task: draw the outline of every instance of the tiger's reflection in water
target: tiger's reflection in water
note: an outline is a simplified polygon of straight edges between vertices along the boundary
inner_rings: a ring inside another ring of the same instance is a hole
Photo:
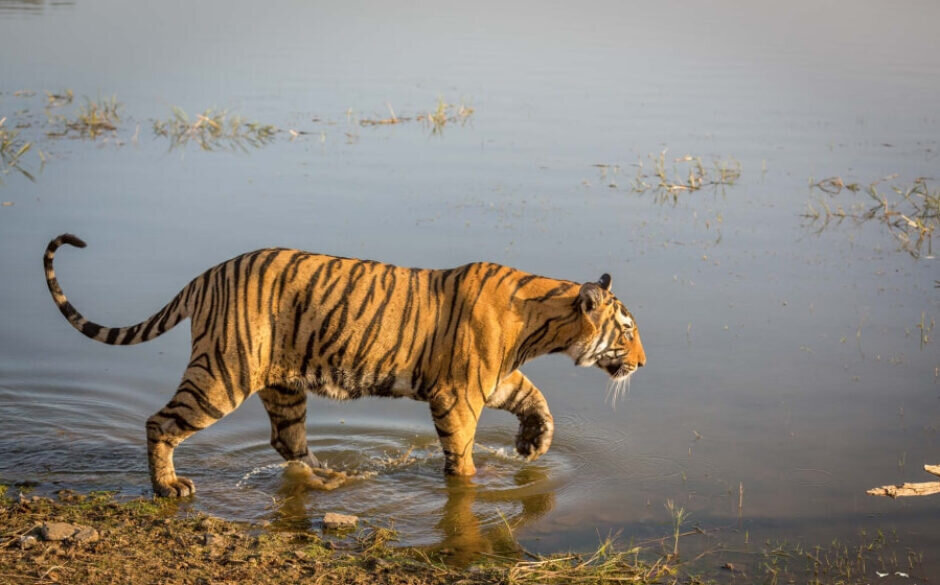
[[[437,514],[428,514],[429,518],[438,518],[435,527],[441,539],[438,543],[426,547],[427,552],[444,558],[451,565],[462,566],[473,562],[483,554],[515,554],[521,551],[513,533],[551,512],[555,504],[555,496],[547,467],[527,465],[512,475],[512,482],[517,487],[494,489],[481,482],[466,477],[447,477],[445,488],[446,500]],[[319,510],[307,499],[321,493],[323,489],[311,483],[310,469],[288,466],[276,496],[277,507],[272,525],[275,529],[293,531],[309,531],[324,510]],[[366,519],[394,525],[395,517],[391,512],[380,519]]]

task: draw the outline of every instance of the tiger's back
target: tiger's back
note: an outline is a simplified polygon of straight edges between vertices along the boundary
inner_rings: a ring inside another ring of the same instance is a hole
[[[271,419],[271,444],[285,459],[320,464],[307,449],[305,424],[307,392],[342,400],[369,395],[407,397],[427,401],[444,451],[446,472],[465,475],[473,474],[472,447],[476,424],[483,406],[505,409],[521,419],[516,450],[533,459],[549,449],[554,423],[543,396],[517,368],[526,361],[544,353],[567,352],[581,365],[600,365],[612,373],[611,362],[628,375],[646,361],[632,318],[605,286],[549,279],[491,263],[475,263],[447,270],[405,268],[372,261],[322,255],[290,249],[265,249],[241,255],[211,268],[184,287],[169,304],[148,319],[130,327],[108,328],[87,320],[68,301],[59,286],[52,265],[56,249],[64,243],[84,247],[82,240],[67,234],[50,242],[45,255],[46,278],[54,300],[71,324],[88,337],[114,345],[128,345],[152,339],[189,316],[192,321],[192,355],[173,400],[147,421],[148,456],[153,487],[159,495],[189,495],[196,490],[190,480],[176,476],[171,454],[181,441],[230,413],[253,393],[258,393]],[[614,348],[612,331],[621,332],[625,348]],[[634,334],[623,333],[627,319]]]

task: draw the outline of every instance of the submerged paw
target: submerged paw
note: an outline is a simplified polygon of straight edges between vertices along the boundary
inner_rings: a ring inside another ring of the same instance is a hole
[[[193,482],[187,478],[183,477],[177,477],[174,479],[154,485],[154,490],[159,497],[186,497],[195,494],[195,486]]]

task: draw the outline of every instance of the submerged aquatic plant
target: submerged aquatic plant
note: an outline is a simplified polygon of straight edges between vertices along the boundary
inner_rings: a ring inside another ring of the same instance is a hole
[[[275,126],[247,120],[224,110],[216,111],[209,109],[191,119],[183,109],[173,106],[172,117],[166,120],[158,120],[153,123],[153,130],[156,136],[170,138],[170,150],[185,146],[191,142],[198,144],[203,150],[210,151],[222,149],[239,150],[247,152],[249,147],[259,148],[271,143],[280,130]]]
[[[810,181],[811,188],[819,190],[828,195],[811,199],[803,216],[807,221],[807,227],[813,227],[818,234],[830,227],[848,220],[858,225],[873,221],[880,223],[898,240],[901,248],[915,258],[933,257],[932,237],[940,222],[940,189],[930,189],[927,178],[919,177],[908,185],[892,185],[890,193],[878,188],[883,183],[898,177],[891,175],[873,182],[864,190],[858,183],[846,183],[839,177],[831,177],[818,182]],[[869,196],[868,203],[856,200],[855,193],[863,192]],[[851,199],[836,199],[845,190],[853,194]]]

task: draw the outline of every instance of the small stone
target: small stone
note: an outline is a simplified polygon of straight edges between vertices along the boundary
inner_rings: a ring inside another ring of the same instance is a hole
[[[201,531],[212,532],[220,532],[223,526],[224,521],[218,518],[210,516],[206,516],[197,522],[196,528]]]
[[[43,540],[56,542],[61,541],[69,541],[77,543],[89,543],[99,541],[99,534],[97,530],[89,526],[60,522],[48,522],[41,525],[39,533]]]
[[[358,517],[353,515],[349,515],[334,513],[327,513],[323,519],[324,528],[335,530],[352,529],[356,527],[358,522]]]
[[[27,534],[20,537],[19,542],[20,546],[22,550],[27,550],[38,544],[37,538],[31,534]]]

